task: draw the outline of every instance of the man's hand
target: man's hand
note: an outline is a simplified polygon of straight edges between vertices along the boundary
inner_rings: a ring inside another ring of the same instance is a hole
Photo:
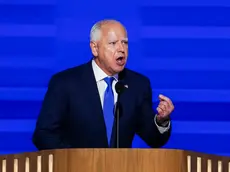
[[[158,113],[157,116],[157,122],[161,124],[167,121],[169,121],[170,117],[170,115],[174,109],[174,106],[171,100],[167,97],[163,95],[159,95],[159,98],[160,102],[157,108]]]

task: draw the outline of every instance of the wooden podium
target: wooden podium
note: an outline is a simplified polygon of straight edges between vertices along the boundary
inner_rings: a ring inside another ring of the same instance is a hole
[[[230,172],[230,158],[212,155],[198,153],[180,150],[166,149],[62,149],[58,150],[54,150],[35,152],[19,154],[0,156],[0,172]]]

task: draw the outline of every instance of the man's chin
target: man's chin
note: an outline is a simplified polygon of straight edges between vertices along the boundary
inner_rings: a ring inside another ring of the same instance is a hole
[[[125,67],[125,65],[123,66],[116,66],[118,67],[114,68],[114,72],[117,73],[119,73],[123,71]]]

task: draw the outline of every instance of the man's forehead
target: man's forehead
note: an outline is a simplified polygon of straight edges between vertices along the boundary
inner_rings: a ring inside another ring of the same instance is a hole
[[[124,40],[128,40],[127,34],[124,32],[109,31],[107,34],[107,39],[118,39],[121,40],[119,39]]]

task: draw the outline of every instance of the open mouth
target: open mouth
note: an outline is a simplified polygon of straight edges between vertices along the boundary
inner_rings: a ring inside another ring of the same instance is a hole
[[[118,62],[119,62],[123,61],[124,57],[120,56],[122,57],[119,57],[115,60]]]
[[[121,56],[116,59],[117,65],[122,66],[125,64],[125,57],[123,56]]]

